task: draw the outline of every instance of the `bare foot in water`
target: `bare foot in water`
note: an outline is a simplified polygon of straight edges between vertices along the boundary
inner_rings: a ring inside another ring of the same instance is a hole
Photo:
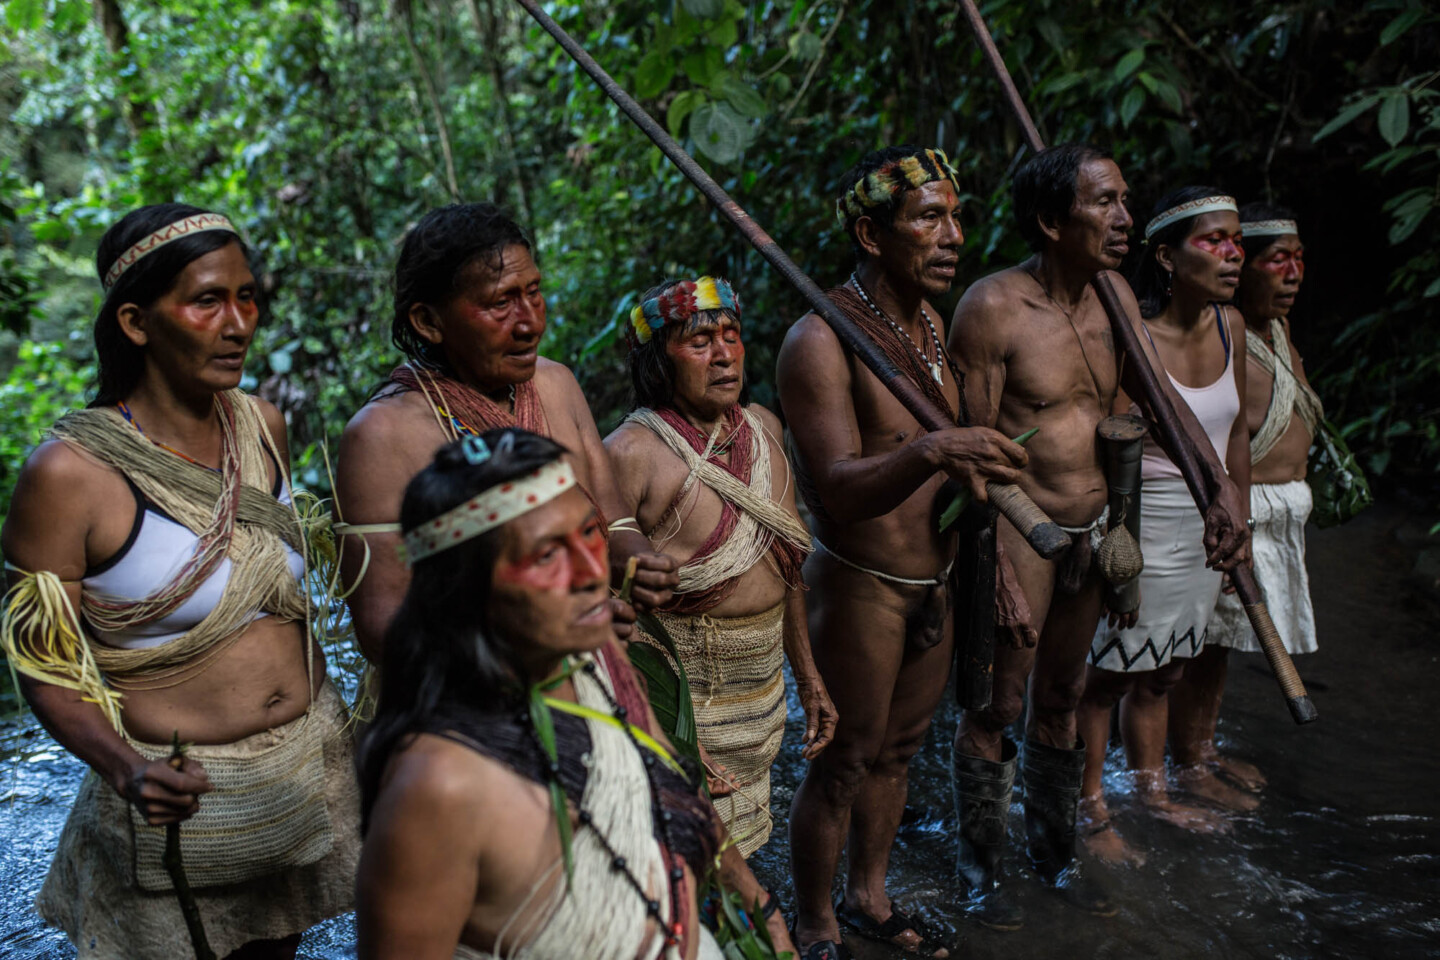
[[[1081,798],[1077,816],[1077,826],[1083,843],[1089,854],[1110,865],[1117,866],[1142,866],[1146,860],[1145,855],[1133,847],[1114,830],[1108,809],[1102,797]]]
[[[1211,764],[1198,764],[1178,771],[1177,780],[1185,792],[1212,805],[1228,810],[1239,812],[1253,812],[1260,804],[1260,797],[1232,787],[1217,776]]]
[[[1206,809],[1176,802],[1170,797],[1163,771],[1136,771],[1137,794],[1150,814],[1173,825],[1199,834],[1216,835],[1228,833],[1231,829],[1230,823],[1217,813]]]
[[[1268,780],[1255,764],[1232,757],[1217,754],[1213,759],[1217,763],[1220,774],[1240,788],[1251,793],[1258,793],[1268,784]]]

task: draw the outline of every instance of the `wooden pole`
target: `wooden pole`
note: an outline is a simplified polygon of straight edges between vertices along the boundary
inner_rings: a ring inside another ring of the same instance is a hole
[[[1106,272],[1097,273],[1091,282],[1109,319],[1115,339],[1128,356],[1130,364],[1141,381],[1146,401],[1155,421],[1202,514],[1208,511],[1215,492],[1204,481],[1197,450],[1183,429],[1169,396],[1163,389],[1138,340],[1133,325]],[[1295,723],[1305,725],[1319,716],[1275,628],[1251,568],[1242,564],[1230,572],[1231,580],[1284,695]],[[1045,147],[973,0],[959,0],[986,57],[1006,93],[1006,99],[1031,148],[1037,152]]]
[[[166,842],[161,861],[171,878],[177,900],[191,940],[196,960],[218,960],[209,944],[199,909],[185,872],[180,842],[180,823],[172,823],[166,826]],[[182,767],[184,754],[176,729],[172,739],[172,752],[166,763],[177,772]]]
[[[954,420],[928,400],[921,392],[785,253],[773,239],[680,146],[573,38],[539,7],[537,0],[517,0],[619,107],[742,234],[773,267],[804,296],[815,312],[830,326],[844,347],[856,356],[928,432],[954,428]],[[1050,560],[1069,547],[1072,539],[1015,485],[987,483],[988,496],[1040,556]]]

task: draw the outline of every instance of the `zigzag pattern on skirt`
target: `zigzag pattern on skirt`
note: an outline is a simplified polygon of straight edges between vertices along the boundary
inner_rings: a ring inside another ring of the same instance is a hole
[[[1117,650],[1126,672],[1139,669],[1135,665],[1148,652],[1152,659],[1153,666],[1148,669],[1157,669],[1168,662],[1183,645],[1188,645],[1190,658],[1196,657],[1205,644],[1208,633],[1208,626],[1202,631],[1197,641],[1195,631],[1193,625],[1185,634],[1177,639],[1173,630],[1169,640],[1157,649],[1152,638],[1148,638],[1133,657],[1128,657],[1122,636],[1114,636],[1102,647],[1098,649],[1092,646],[1090,664],[1097,666],[1109,655],[1112,650]]]

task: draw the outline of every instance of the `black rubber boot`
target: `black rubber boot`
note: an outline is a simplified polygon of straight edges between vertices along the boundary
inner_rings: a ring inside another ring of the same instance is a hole
[[[1023,912],[1010,889],[1002,884],[1001,862],[1007,843],[1007,823],[1017,766],[1016,745],[1006,737],[1002,742],[1002,760],[995,762],[958,753],[953,754],[952,781],[959,832],[957,871],[966,902],[963,907],[967,915],[983,925],[996,930],[1019,930],[1023,923]]]
[[[1081,791],[1085,757],[1084,743],[1077,738],[1076,748],[1068,751],[1027,738],[1023,770],[1023,779],[1027,850],[1032,865],[1043,881],[1050,885],[1070,904],[1098,916],[1113,916],[1118,911],[1100,884],[1083,874],[1075,854],[1077,806]]]

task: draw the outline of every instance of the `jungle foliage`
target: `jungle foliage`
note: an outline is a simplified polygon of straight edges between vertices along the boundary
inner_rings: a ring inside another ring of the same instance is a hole
[[[509,206],[536,236],[551,315],[545,352],[574,366],[604,430],[627,403],[620,324],[637,293],[664,275],[716,273],[732,278],[745,298],[749,372],[759,401],[771,403],[774,349],[804,305],[519,9],[502,0],[8,0],[0,27],[0,247],[0,497],[7,497],[23,455],[59,410],[83,402],[89,375],[89,325],[99,301],[92,256],[102,230],[134,205],[177,199],[228,213],[259,253],[271,314],[252,351],[248,382],[289,414],[303,483],[325,486],[316,444],[338,431],[397,357],[391,345],[388,276],[401,235],[425,209],[454,200],[489,199]],[[1114,150],[1134,190],[1137,221],[1163,191],[1186,182],[1217,183],[1244,200],[1266,197],[1298,209],[1312,268],[1295,317],[1296,337],[1330,411],[1375,474],[1432,490],[1440,467],[1440,402],[1431,384],[1440,371],[1440,249],[1433,241],[1440,195],[1440,18],[1424,0],[1163,3],[1158,0],[990,0],[982,7],[1047,140],[1088,139]],[[546,7],[677,136],[823,286],[841,281],[850,267],[848,244],[833,226],[834,189],[845,168],[874,146],[907,140],[945,148],[961,172],[969,240],[960,274],[965,283],[1026,256],[1009,214],[1008,177],[1025,152],[952,0],[555,0]]]

